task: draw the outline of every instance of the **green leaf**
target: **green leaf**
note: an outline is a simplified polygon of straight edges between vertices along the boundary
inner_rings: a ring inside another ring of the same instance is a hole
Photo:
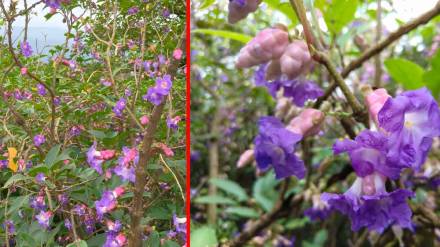
[[[240,42],[245,43],[249,42],[252,38],[252,37],[247,35],[230,31],[221,30],[207,29],[196,29],[192,30],[192,33],[198,33],[205,34],[222,37],[228,39],[230,39],[235,40]]]
[[[98,139],[102,139],[106,138],[106,136],[105,132],[97,130],[88,130],[88,131],[90,134]]]
[[[49,171],[48,167],[47,167],[43,165],[39,165],[34,167],[33,167],[29,170],[28,174],[30,174],[28,175],[34,177],[39,173],[44,173],[46,176],[49,172]]]
[[[226,208],[225,212],[231,214],[232,214],[245,218],[257,218],[261,215],[258,212],[251,208],[245,207],[228,207],[230,208]]]
[[[212,5],[215,1],[216,0],[204,0],[199,9],[200,10],[202,10],[207,8]]]
[[[173,241],[169,240],[167,240],[167,242],[166,240],[162,246],[163,247],[179,247],[181,246],[177,243]]]
[[[322,9],[325,21],[330,31],[335,35],[340,33],[343,27],[350,23],[353,19],[358,5],[358,0],[333,0],[330,4],[326,4],[322,5]]]
[[[194,201],[195,203],[208,204],[227,204],[232,205],[236,204],[236,202],[229,198],[218,195],[215,195],[211,196],[203,196],[197,197]]]
[[[396,81],[402,84],[403,87],[408,90],[416,89],[424,86],[423,79],[424,69],[418,65],[408,60],[400,58],[394,59],[387,59],[384,63],[387,70],[391,77]]]
[[[30,179],[31,178],[24,175],[20,174],[16,174],[14,175],[8,179],[6,183],[4,184],[3,188],[7,188],[14,183],[21,181]]]
[[[203,226],[191,232],[191,246],[196,247],[213,247],[218,245],[218,242],[215,230],[207,226]]]
[[[145,246],[152,247],[159,247],[160,245],[160,237],[158,232],[157,231],[153,231],[149,236]]]
[[[29,199],[29,195],[25,195],[27,196],[19,196],[14,198],[10,200],[10,206],[7,213],[10,214],[14,213],[16,211],[22,207],[23,205],[28,204]]]
[[[430,62],[431,64],[431,68],[423,74],[423,80],[426,84],[426,85],[431,92],[435,98],[439,99],[440,97],[440,50],[438,50],[434,56],[432,58]]]
[[[265,176],[261,177],[254,183],[253,190],[253,196],[258,204],[263,208],[266,212],[271,210],[273,207],[275,202],[279,196],[279,193],[275,190],[275,186],[279,183],[275,178],[275,176],[273,172],[268,172]]]
[[[88,247],[87,242],[83,240],[78,241],[73,243],[71,243],[65,247]]]
[[[285,225],[286,229],[291,230],[292,230],[304,227],[310,220],[308,217],[302,217],[304,218],[299,218],[289,219]]]
[[[215,185],[222,190],[226,192],[235,196],[238,200],[239,201],[244,201],[248,199],[248,195],[247,195],[245,190],[237,183],[233,181],[225,179],[218,178],[214,178],[210,180],[210,184],[211,183]]]
[[[286,2],[282,3],[281,2],[280,0],[264,0],[265,3],[271,8],[280,12],[285,15],[285,16],[291,20],[292,24],[294,24],[298,23],[298,20],[294,11],[290,4],[291,3]]]
[[[61,146],[62,145],[57,145],[51,148],[51,149],[46,156],[45,161],[45,165],[50,168],[56,163],[57,159]]]

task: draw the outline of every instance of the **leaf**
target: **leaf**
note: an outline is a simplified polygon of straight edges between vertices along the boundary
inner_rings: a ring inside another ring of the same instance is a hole
[[[431,68],[423,74],[423,80],[426,84],[427,87],[431,92],[435,98],[439,99],[440,95],[440,50],[438,50],[434,56],[432,58],[430,62],[431,64]]]
[[[17,155],[17,151],[14,147],[10,147],[9,149],[8,147],[8,166],[13,172],[17,172],[18,168],[18,166],[15,162],[14,159]]]
[[[21,174],[16,174],[14,175],[8,179],[6,183],[4,184],[3,188],[7,188],[14,183],[21,181],[30,179],[30,178]]]
[[[45,165],[50,168],[56,163],[57,159],[61,146],[62,145],[57,145],[51,148],[51,149],[46,156],[45,161]]]
[[[325,21],[330,31],[335,35],[340,33],[343,27],[350,23],[353,19],[358,5],[358,0],[333,0],[330,4],[326,4],[322,5],[322,9]]]
[[[248,199],[248,195],[247,195],[245,190],[237,183],[233,181],[225,179],[218,178],[214,178],[210,180],[210,182],[226,192],[231,194],[235,196],[239,201],[244,201]]]
[[[204,0],[199,9],[200,10],[206,9],[207,8],[211,6],[215,1],[216,0]]]
[[[106,138],[106,136],[105,132],[97,130],[88,130],[88,131],[90,134],[98,139],[102,139]]]
[[[210,247],[217,246],[218,244],[217,236],[216,235],[215,230],[207,226],[204,226],[192,231],[191,236],[191,246],[196,247]]]
[[[154,232],[151,232],[149,236],[147,241],[146,242],[146,246],[151,247],[159,247],[160,245],[160,237],[158,232],[156,231],[152,231]]]
[[[260,178],[254,183],[253,190],[253,196],[257,202],[266,212],[271,210],[273,207],[275,202],[279,196],[279,194],[275,189],[275,187],[279,182],[276,180],[273,172],[268,172],[266,175]]]
[[[43,174],[48,175],[49,171],[48,167],[47,167],[43,165],[39,165],[34,167],[33,167],[29,170],[28,175],[34,177],[39,173],[45,173]]]
[[[195,203],[208,204],[226,204],[233,205],[237,203],[231,199],[218,195],[214,195],[212,196],[203,196],[197,197],[194,201]]]
[[[245,218],[257,218],[261,215],[258,212],[251,208],[245,207],[230,207],[225,210],[226,213],[232,214]]]
[[[166,240],[164,244],[163,243],[162,247],[180,247],[180,246],[179,244],[175,242],[170,240]]]
[[[423,79],[424,69],[418,65],[408,60],[400,58],[394,59],[387,59],[384,63],[387,70],[391,77],[396,81],[402,84],[403,87],[408,90],[416,89],[424,86]]]
[[[24,195],[26,196],[20,196],[16,197],[10,201],[10,206],[8,209],[8,210],[7,214],[11,214],[13,213],[22,207],[23,205],[28,204],[29,199],[29,195]]]
[[[249,42],[252,38],[252,37],[247,35],[230,31],[221,30],[207,29],[196,29],[192,30],[192,33],[198,33],[205,34],[222,37],[228,39],[230,39],[235,40],[240,42],[245,43]]]
[[[87,242],[83,240],[81,240],[76,242],[75,242],[68,245],[65,247],[88,247]]]
[[[290,4],[290,3],[285,2],[283,3],[279,3],[282,1],[278,0],[265,0],[264,2],[271,8],[280,12],[285,15],[285,16],[291,20],[292,24],[296,24],[298,21],[298,20],[294,11]]]

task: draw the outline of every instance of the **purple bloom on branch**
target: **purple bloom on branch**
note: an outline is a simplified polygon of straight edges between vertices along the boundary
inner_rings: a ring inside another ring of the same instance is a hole
[[[143,99],[148,101],[157,106],[158,105],[160,105],[164,97],[164,95],[160,94],[158,89],[156,88],[158,87],[151,87],[147,89],[147,94],[143,96]]]
[[[127,103],[125,98],[121,98],[115,103],[117,104],[113,107],[113,111],[117,117],[121,117],[124,110],[126,106],[126,102]]]
[[[44,85],[39,83],[38,85],[37,83],[37,87],[38,93],[39,95],[43,96],[47,95],[47,91]]]
[[[32,197],[30,200],[30,207],[38,211],[47,209],[46,208],[46,204],[45,199],[43,196],[35,196],[37,197]]]
[[[127,12],[128,12],[129,15],[133,15],[138,13],[139,12],[139,8],[136,6],[129,8]]]
[[[49,222],[53,214],[51,211],[41,211],[40,213],[36,215],[36,218],[40,226],[46,229],[50,228],[49,227]]]
[[[134,183],[136,178],[135,173],[135,169],[133,166],[127,167],[129,166],[119,165],[114,168],[114,173],[120,177],[124,181],[129,181]]]
[[[329,204],[333,208],[346,215],[350,218],[352,225],[352,230],[357,231],[364,227],[371,231],[373,230],[382,233],[388,226],[396,224],[404,228],[412,229],[412,224],[411,219],[412,213],[406,199],[415,195],[410,190],[399,189],[389,193],[385,191],[385,182],[386,178],[381,175],[374,173],[363,178],[358,177],[348,191],[341,195],[339,194],[323,193],[321,199]]]
[[[3,229],[7,229],[9,235],[11,235],[15,233],[15,227],[13,223],[14,222],[10,220],[6,220],[6,222],[5,220],[2,226],[3,226]]]
[[[396,179],[400,176],[401,169],[392,165],[391,163],[387,161],[386,157],[388,150],[388,139],[383,133],[368,130],[364,130],[354,140],[346,139],[342,141],[336,141],[333,147],[334,154],[339,154],[343,152],[347,152],[351,160],[352,165],[358,177],[364,177],[373,174],[374,172],[378,172],[383,175],[392,179]]]
[[[388,99],[378,114],[379,126],[389,133],[389,142],[390,150],[387,156],[388,160],[397,166],[402,168],[409,167],[413,168],[415,171],[419,171],[426,158],[431,147],[432,143],[434,137],[440,136],[440,111],[437,103],[427,88],[422,88],[417,90],[407,91],[393,98]]]
[[[46,178],[44,173],[38,173],[35,178],[36,182],[40,184],[45,182]]]
[[[104,214],[109,212],[116,208],[117,203],[116,198],[113,192],[111,191],[104,191],[104,192],[100,200],[95,202],[95,207],[99,218],[102,218]]]
[[[57,9],[60,8],[61,5],[60,0],[46,0],[44,1],[46,5],[47,6],[51,8]]]
[[[27,41],[23,41],[20,46],[21,48],[22,55],[27,58],[31,56],[32,56],[33,51],[31,46],[30,45]]]
[[[303,107],[306,101],[308,100],[312,100],[316,99],[324,94],[323,90],[315,83],[313,81],[296,79],[296,80],[292,81],[290,85],[283,85],[284,91],[284,96],[288,98],[291,98],[294,103],[298,106]]]
[[[46,140],[44,135],[38,134],[40,135],[36,135],[34,138],[34,142],[35,146],[39,147],[40,146],[45,143]]]
[[[274,168],[277,180],[294,175],[300,179],[304,177],[306,172],[304,163],[300,158],[295,155],[295,146],[302,138],[302,136],[287,130],[280,120],[274,117],[261,117],[258,122],[259,128],[259,135],[254,139],[255,147],[255,158],[259,169],[266,170],[271,166]]]
[[[97,158],[100,156],[100,152],[96,150],[97,144],[95,141],[94,143],[89,149],[86,155],[87,155],[87,161],[92,168],[95,169],[98,173],[102,175],[103,173],[102,166],[102,162],[103,164],[104,160]]]

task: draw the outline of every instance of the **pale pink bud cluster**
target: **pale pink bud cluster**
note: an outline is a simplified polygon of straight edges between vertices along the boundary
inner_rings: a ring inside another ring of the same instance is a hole
[[[253,162],[255,158],[254,157],[254,151],[253,149],[249,149],[242,153],[237,163],[237,167],[240,168]]]
[[[296,40],[292,42],[289,42],[288,34],[283,27],[265,29],[258,33],[240,52],[236,64],[236,68],[246,68],[270,62],[267,68],[265,76],[267,80],[273,80],[285,74],[289,79],[293,79],[306,72],[311,69],[313,60],[310,54],[306,43],[301,40]]]
[[[261,0],[233,0],[229,2],[228,8],[229,12],[228,17],[228,22],[232,24],[233,24],[247,17],[250,13],[255,12],[258,8],[259,4],[263,1]]]
[[[303,135],[305,137],[315,135],[319,133],[322,125],[325,119],[324,113],[318,110],[309,108],[303,111],[296,117],[291,120],[287,127],[287,129],[295,133]]]
[[[298,76],[302,73],[309,70],[312,64],[312,59],[308,50],[307,44],[303,41],[297,40],[289,44],[280,59],[280,67],[282,74],[285,74],[290,79],[294,78]]]
[[[369,113],[374,122],[375,122],[376,126],[378,126],[378,113],[381,109],[390,96],[384,88],[380,88],[373,91],[367,94],[365,98],[366,104],[369,111]]]
[[[287,32],[283,30],[275,28],[267,28],[258,33],[246,46],[241,49],[236,65],[237,68],[246,68],[250,67],[271,61],[271,60],[280,58],[283,53],[288,45],[289,41]]]

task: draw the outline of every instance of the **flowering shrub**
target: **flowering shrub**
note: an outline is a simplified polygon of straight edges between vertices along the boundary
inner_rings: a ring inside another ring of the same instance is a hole
[[[438,22],[435,18],[440,12],[440,3],[435,4],[408,23],[399,23],[397,28],[386,30],[391,24],[387,19],[394,10],[388,5],[389,1],[281,1],[231,0],[226,6],[220,3],[196,5],[194,34],[192,84],[194,101],[192,113],[192,128],[196,137],[192,144],[192,217],[193,221],[192,240],[198,246],[243,246],[248,244],[258,246],[382,246],[391,245],[434,246],[439,243],[439,221],[438,210],[440,111],[438,104],[440,84],[435,70],[440,59],[437,41]],[[407,34],[418,41],[408,45]],[[375,57],[374,65],[368,60]]]
[[[0,37],[1,101],[0,151],[2,155],[0,171],[0,246],[182,246],[186,244],[185,191],[185,76],[185,6],[182,1],[101,1],[45,0],[41,1],[1,1],[0,22],[4,35]],[[42,49],[44,44],[30,38],[33,16],[62,19],[65,26],[64,43]],[[24,28],[19,28],[18,19],[25,20]]]

